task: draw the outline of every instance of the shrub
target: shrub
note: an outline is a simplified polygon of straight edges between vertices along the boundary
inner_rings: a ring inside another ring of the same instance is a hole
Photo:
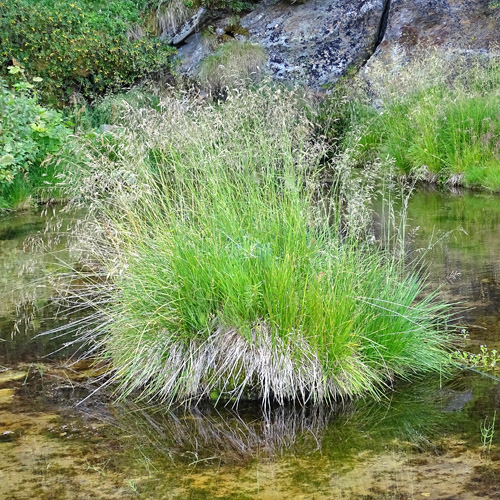
[[[206,397],[229,398],[255,397],[282,403],[290,399],[320,403],[367,393],[377,396],[396,377],[408,378],[416,373],[444,370],[451,364],[446,349],[446,307],[427,291],[419,274],[405,269],[402,256],[396,256],[342,225],[336,196],[326,196],[315,174],[324,158],[325,144],[312,142],[313,132],[300,97],[290,90],[266,88],[229,93],[223,105],[200,103],[198,99],[163,99],[159,109],[127,109],[120,120],[124,127],[114,133],[111,148],[89,151],[88,172],[81,174],[93,186],[91,228],[82,228],[79,248],[88,247],[94,267],[98,261],[111,281],[91,291],[102,320],[90,336],[99,357],[108,361],[120,394],[146,399],[159,398],[170,403]]]
[[[41,184],[47,184],[51,182],[53,166],[43,164],[47,157],[59,151],[72,131],[65,122],[61,113],[44,107],[39,104],[38,96],[34,89],[34,85],[26,81],[22,81],[16,84],[13,89],[8,88],[4,80],[0,79],[0,198],[4,198],[2,205],[9,205],[8,200],[18,198],[20,192],[32,194],[32,188]],[[23,69],[12,67],[11,71],[18,73]]]
[[[237,0],[193,0],[193,5],[202,5],[212,10],[226,10],[238,13],[247,10],[251,10],[253,1]],[[191,0],[187,0],[188,5],[191,1]]]
[[[10,0],[0,2],[0,72],[15,59],[25,66],[28,73],[41,76],[44,80],[43,87],[44,95],[54,99],[66,99],[75,91],[92,98],[109,90],[116,90],[133,83],[138,79],[169,68],[172,49],[162,42],[152,33],[147,33],[142,27],[138,2],[131,0],[111,0],[105,3],[94,0],[75,1],[67,0]]]

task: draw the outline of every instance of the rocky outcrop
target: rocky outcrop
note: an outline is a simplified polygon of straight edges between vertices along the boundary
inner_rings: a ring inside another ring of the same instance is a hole
[[[410,48],[416,45],[438,45],[452,48],[488,51],[500,45],[500,2],[489,0],[391,0],[385,32],[380,45],[380,51],[398,45],[404,48]]]
[[[166,31],[159,37],[163,39],[167,38],[172,45],[177,45],[184,41],[187,37],[191,35],[202,26],[205,21],[209,17],[207,9],[204,7],[202,7],[197,10],[195,14],[179,27],[178,30],[173,33]]]
[[[276,79],[303,83],[315,88],[335,81],[352,65],[360,65],[371,55],[377,44],[385,5],[388,0],[310,0],[303,4],[292,4],[278,0],[264,0],[240,20],[241,27],[248,33],[247,39],[264,47],[269,55],[268,69]],[[190,75],[195,75],[198,63],[209,53],[210,48],[203,44],[201,34],[197,33],[186,40],[186,44],[178,49],[181,61],[180,70]],[[220,20],[215,29],[223,29],[224,20]]]
[[[316,88],[334,82],[352,66],[361,66],[373,57],[382,58],[399,49],[406,51],[414,46],[439,45],[455,49],[489,51],[500,44],[500,1],[486,0],[309,0],[305,3],[293,3],[277,0],[262,0],[252,11],[241,18],[240,23],[247,36],[240,35],[236,37],[260,44],[268,53],[268,68],[271,75],[280,80],[301,83]],[[214,46],[203,42],[203,37],[199,31],[186,38],[185,43],[179,50],[181,72],[195,77],[200,61],[214,50]],[[229,22],[222,17],[212,22],[211,30],[224,32],[224,27]]]
[[[336,81],[350,66],[362,64],[372,53],[377,43],[385,0],[310,0],[306,3],[292,5],[281,2],[265,2],[241,20],[241,25],[249,31],[250,39],[263,45],[269,54],[269,69],[276,78],[289,81],[299,81],[315,87]]]
[[[182,74],[192,77],[196,77],[198,72],[201,61],[212,52],[212,47],[208,44],[204,43],[203,40],[201,31],[198,31],[185,40],[185,44],[178,48],[178,71]]]

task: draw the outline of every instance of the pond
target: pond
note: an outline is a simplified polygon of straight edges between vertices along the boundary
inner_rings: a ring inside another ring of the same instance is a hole
[[[68,225],[79,215],[55,212],[8,215],[0,218],[0,275],[5,292],[0,303],[0,463],[0,499],[114,499],[133,498],[156,499],[289,499],[459,499],[500,498],[500,386],[497,373],[486,375],[466,369],[446,379],[437,377],[396,385],[383,401],[363,400],[341,403],[337,409],[292,407],[272,409],[265,413],[250,403],[242,403],[237,411],[206,406],[190,411],[138,406],[131,403],[112,403],[105,391],[97,391],[88,362],[67,359],[78,345],[64,346],[73,339],[63,329],[54,338],[35,335],[68,322],[68,317],[58,314],[58,302],[53,291],[53,274],[64,269],[64,262],[76,262],[79,255],[69,251],[64,235]],[[481,345],[500,350],[500,197],[487,194],[420,191],[409,202],[410,235],[415,253],[427,247],[428,279],[432,285],[442,285],[442,294],[448,301],[459,302],[463,311],[459,320],[467,331],[464,349],[479,353]],[[496,411],[497,428],[489,432]]]

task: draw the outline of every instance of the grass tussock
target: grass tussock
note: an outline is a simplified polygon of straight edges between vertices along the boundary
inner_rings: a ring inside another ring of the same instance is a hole
[[[151,11],[151,20],[158,35],[166,34],[172,36],[178,31],[181,26],[193,16],[196,11],[193,7],[189,7],[184,0],[169,0],[165,1],[161,0],[155,4],[153,9]]]
[[[447,52],[437,49],[418,52],[409,60],[396,58],[391,65],[381,61],[373,63],[367,68],[361,78],[354,79],[354,85],[344,87],[352,94],[343,109],[343,120],[339,120],[348,131],[346,138],[347,144],[359,141],[362,146],[358,160],[361,164],[374,156],[392,159],[400,173],[431,182],[445,182],[500,191],[500,56],[492,53],[488,57],[464,53]]]
[[[273,401],[329,402],[366,393],[376,396],[397,377],[404,378],[449,367],[446,305],[438,301],[435,293],[428,291],[418,273],[407,269],[401,256],[379,248],[353,221],[346,226],[338,204],[342,182],[331,192],[320,186],[318,173],[325,158],[326,144],[314,137],[301,97],[295,92],[265,87],[257,91],[243,90],[229,94],[223,105],[201,102],[195,97],[173,98],[164,96],[157,108],[126,109],[122,118],[123,127],[107,135],[112,138],[89,151],[88,170],[79,175],[92,204],[91,227],[80,231],[80,243],[85,243],[94,267],[98,264],[108,281],[92,299],[103,320],[91,339],[98,357],[108,361],[120,395],[174,403],[209,398],[237,401],[246,397],[260,398],[266,403]]]
[[[247,42],[230,41],[221,45],[214,54],[207,56],[201,63],[198,76],[201,84],[216,91],[219,91],[227,87],[232,88],[241,86],[242,83],[248,84],[261,78],[268,58],[266,51],[260,45]]]

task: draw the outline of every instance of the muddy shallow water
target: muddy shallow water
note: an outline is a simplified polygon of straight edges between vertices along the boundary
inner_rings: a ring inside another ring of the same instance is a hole
[[[64,323],[68,318],[57,316],[57,302],[53,298],[51,275],[63,263],[77,258],[66,250],[64,237],[54,239],[50,253],[43,252],[44,241],[64,232],[69,216],[23,214],[0,217],[0,278],[6,290],[0,302],[0,394],[0,499],[112,499],[133,498],[156,499],[209,499],[213,498],[258,499],[479,499],[500,498],[500,392],[499,373],[491,371],[488,376],[469,371],[458,372],[448,379],[430,378],[409,384],[400,384],[382,401],[363,400],[347,403],[336,409],[290,407],[263,412],[253,404],[242,404],[238,411],[208,406],[186,412],[111,403],[101,391],[86,399],[96,387],[89,381],[92,371],[86,363],[68,364],[69,348],[45,358],[69,339],[31,338],[37,333]],[[431,284],[444,284],[442,295],[467,307],[460,320],[469,332],[464,347],[474,353],[485,343],[489,349],[500,348],[500,198],[488,194],[419,192],[410,201],[410,227],[419,229],[413,236],[412,247],[417,250],[435,244],[426,254]],[[491,441],[484,435],[497,411],[497,423]],[[53,222],[51,231],[45,233],[47,216]],[[37,278],[36,288],[26,286]]]

